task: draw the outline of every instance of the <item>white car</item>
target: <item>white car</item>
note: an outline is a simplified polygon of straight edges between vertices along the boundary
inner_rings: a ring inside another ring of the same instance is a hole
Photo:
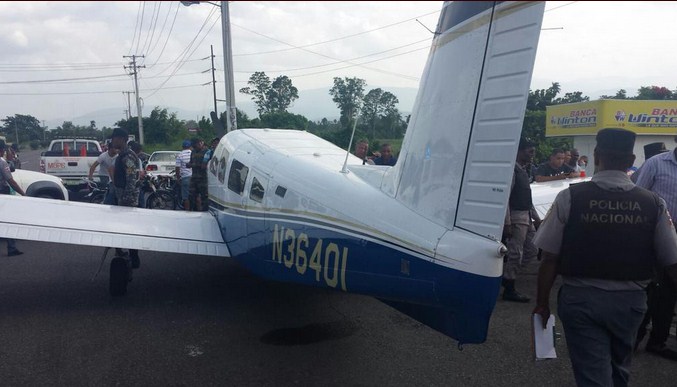
[[[152,153],[147,162],[145,169],[147,173],[154,175],[168,175],[175,170],[176,163],[176,159],[180,152],[178,151],[157,151]]]
[[[38,172],[20,169],[17,169],[11,172],[13,178],[25,192],[27,196],[34,197],[62,200],[69,200],[68,192],[60,178],[50,175]]]

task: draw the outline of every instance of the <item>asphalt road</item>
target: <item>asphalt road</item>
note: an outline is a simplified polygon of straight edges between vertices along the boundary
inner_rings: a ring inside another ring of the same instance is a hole
[[[466,346],[459,352],[456,342],[392,309],[373,298],[258,279],[229,259],[176,254],[142,252],[142,267],[135,272],[126,297],[112,299],[108,294],[108,260],[94,281],[103,248],[22,241],[17,243],[25,255],[7,258],[4,243],[0,249],[0,385],[28,385],[97,385],[192,386],[215,385],[265,385],[512,386],[574,386],[563,337],[557,345],[559,359],[537,362],[532,359],[530,337],[530,313],[534,305],[497,301],[486,344]],[[640,351],[634,360],[631,383],[637,386],[674,386],[677,379],[677,364]],[[531,265],[518,283],[518,289],[534,297],[537,265]],[[674,335],[668,344],[677,348]]]

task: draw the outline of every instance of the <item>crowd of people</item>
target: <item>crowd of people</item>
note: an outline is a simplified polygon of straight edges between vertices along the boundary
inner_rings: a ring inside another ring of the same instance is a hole
[[[677,236],[671,214],[677,212],[677,149],[668,152],[664,144],[650,144],[645,148],[646,162],[638,169],[633,168],[635,133],[624,129],[609,128],[598,131],[594,153],[594,174],[591,180],[574,184],[559,193],[545,218],[541,221],[533,206],[530,183],[559,180],[587,173],[587,158],[581,161],[575,148],[568,152],[559,149],[553,150],[547,162],[532,168],[535,144],[527,139],[521,139],[518,149],[503,236],[508,252],[505,258],[503,277],[503,300],[528,303],[531,299],[515,290],[515,281],[521,269],[538,257],[541,261],[537,281],[537,300],[533,313],[541,316],[544,328],[551,314],[549,302],[551,290],[557,277],[562,276],[562,284],[557,296],[557,312],[562,323],[575,379],[578,386],[628,386],[632,354],[640,348],[650,322],[651,328],[645,351],[670,360],[677,360],[677,353],[667,345],[677,297]]]

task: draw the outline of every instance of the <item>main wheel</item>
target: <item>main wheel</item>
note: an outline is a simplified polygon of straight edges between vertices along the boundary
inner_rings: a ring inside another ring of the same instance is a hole
[[[110,295],[114,297],[121,296],[125,295],[127,291],[127,284],[129,281],[129,271],[128,262],[124,258],[116,257],[111,261],[110,270],[109,287]]]

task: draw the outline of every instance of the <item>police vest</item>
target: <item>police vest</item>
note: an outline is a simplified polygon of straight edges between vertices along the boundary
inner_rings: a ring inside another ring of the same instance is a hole
[[[525,170],[515,165],[514,170],[514,185],[511,191],[509,202],[509,207],[511,210],[526,211],[530,210],[532,206],[532,195],[530,185],[530,178]]]
[[[571,196],[571,208],[568,221],[564,230],[558,273],[569,276],[616,280],[632,281],[647,280],[652,278],[656,260],[654,248],[654,235],[658,216],[659,196],[638,186],[627,192],[614,192],[603,190],[593,182],[575,184],[569,188]]]

